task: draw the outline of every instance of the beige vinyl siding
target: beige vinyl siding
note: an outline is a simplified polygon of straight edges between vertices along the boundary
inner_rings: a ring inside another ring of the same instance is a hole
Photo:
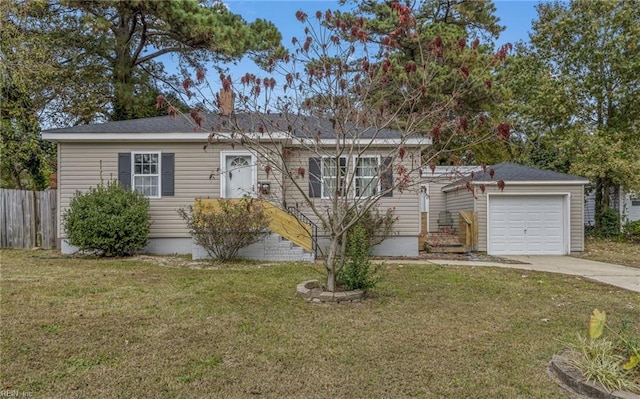
[[[507,181],[503,194],[569,194],[570,196],[570,252],[580,252],[584,251],[584,222],[583,185],[510,185]],[[484,194],[478,193],[476,203],[475,210],[478,216],[478,251],[487,251],[487,193],[501,193],[495,185],[488,185]]]
[[[230,145],[212,144],[207,151],[203,151],[203,144],[197,143],[59,143],[59,177],[60,215],[65,212],[76,190],[84,191],[99,184],[101,180],[106,181],[118,178],[118,153],[138,151],[156,151],[175,154],[174,185],[174,196],[167,196],[157,199],[150,199],[151,238],[167,237],[190,237],[185,225],[176,210],[193,204],[196,197],[218,198],[220,193],[220,150],[231,150]],[[60,237],[65,237],[62,225],[60,221],[58,227]],[[263,179],[264,171],[258,173],[258,181]],[[208,178],[213,173],[213,179]]]
[[[457,229],[459,220],[459,211],[474,211],[474,195],[465,189],[459,189],[461,190],[456,190],[446,193],[446,209],[450,212],[454,222],[454,228]]]
[[[418,187],[412,187],[401,193],[397,190],[393,190],[393,197],[382,197],[377,205],[382,213],[389,208],[395,208],[395,214],[398,218],[394,225],[394,236],[418,236],[420,229],[420,216]],[[309,167],[309,158],[318,158],[318,155],[310,151],[294,150],[288,160],[291,170],[296,171],[299,167],[305,170],[304,177],[296,175],[294,180],[308,195],[309,183],[308,171]],[[286,185],[286,197],[288,206],[296,206],[315,223],[318,223],[318,219],[313,213],[293,181],[289,181]],[[418,175],[419,152],[415,150],[413,156],[406,155],[403,163],[410,170],[415,170],[414,177]],[[320,210],[331,205],[331,200],[319,198],[311,198],[315,206]],[[384,148],[379,151],[382,158],[388,156],[390,148]],[[365,155],[379,155],[373,150]],[[322,226],[318,224],[320,231]]]
[[[257,158],[257,183],[266,182],[270,184],[270,195],[261,196],[262,198],[279,207],[283,206],[284,195],[283,182],[283,172],[280,164],[281,160],[275,159],[265,160],[267,159]],[[268,164],[270,168],[270,172],[268,178],[265,169]],[[281,152],[281,144],[274,143],[279,147]]]
[[[221,151],[242,151],[240,147],[233,148],[226,144],[212,144],[203,152],[203,143],[131,143],[64,142],[59,144],[59,163],[58,167],[60,215],[64,214],[76,190],[84,191],[99,184],[101,180],[105,181],[118,178],[118,153],[127,153],[139,151],[174,153],[174,195],[150,200],[151,238],[190,237],[184,222],[177,214],[178,209],[192,205],[195,198],[220,198],[220,180],[225,177],[221,173]],[[393,197],[383,198],[379,203],[381,211],[394,206],[396,214],[399,218],[395,225],[395,234],[401,236],[417,236],[419,232],[419,210],[418,193],[414,187],[402,193],[394,189]],[[286,200],[287,206],[299,205],[305,214],[312,216],[299,193],[288,180],[282,185],[282,177],[278,167],[272,162],[258,159],[257,172],[257,182],[268,181],[271,185],[271,194],[263,198],[279,206]],[[308,160],[312,153],[294,149],[288,160],[295,168],[302,167],[305,171],[305,178],[296,175],[295,180],[304,190],[308,190]],[[404,162],[408,168],[420,158],[417,149],[413,157],[407,156]],[[59,237],[65,238],[61,217],[58,226]],[[268,179],[264,170],[267,163],[273,166]],[[319,202],[329,205],[329,201],[314,197],[314,202]],[[287,190],[284,198],[282,186]],[[382,154],[387,154],[389,149],[384,149]],[[213,179],[208,178],[213,173]]]

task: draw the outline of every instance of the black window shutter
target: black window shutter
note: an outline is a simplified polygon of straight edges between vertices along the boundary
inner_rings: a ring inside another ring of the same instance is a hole
[[[129,189],[131,186],[131,153],[118,153],[118,179],[120,183],[124,188]]]
[[[321,192],[321,158],[309,158],[309,166],[308,170],[309,180],[309,198],[321,198]]]
[[[382,166],[380,186],[383,192],[393,187],[393,158],[389,157],[383,159]],[[383,195],[385,197],[393,197],[393,192],[392,190]]]
[[[161,196],[174,196],[174,153],[162,153],[161,162]]]

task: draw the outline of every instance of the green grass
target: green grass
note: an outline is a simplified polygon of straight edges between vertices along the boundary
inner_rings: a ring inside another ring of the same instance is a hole
[[[640,243],[636,243],[591,237],[586,237],[585,244],[585,252],[577,256],[579,257],[596,261],[607,262],[632,267],[640,268]]]
[[[299,264],[240,264],[236,267],[205,269],[160,265],[147,261],[88,259],[61,257],[52,252],[1,251],[1,339],[0,388],[33,393],[33,397],[62,398],[100,397],[173,398],[300,398],[354,397],[381,398],[557,398],[565,395],[546,375],[546,366],[552,355],[563,350],[562,338],[584,330],[593,307],[624,319],[640,321],[640,298],[637,294],[575,277],[503,269],[420,265],[386,265],[383,280],[371,298],[361,304],[332,306],[307,304],[295,295],[295,285],[304,280],[321,277],[321,269]]]

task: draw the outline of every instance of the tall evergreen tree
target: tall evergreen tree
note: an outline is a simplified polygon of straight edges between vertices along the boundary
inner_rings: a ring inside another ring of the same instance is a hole
[[[170,55],[176,56],[181,70],[203,69],[222,61],[234,61],[247,54],[261,58],[268,57],[268,52],[278,49],[281,37],[274,24],[260,19],[248,24],[241,16],[232,13],[219,1],[177,0],[168,1],[140,0],[102,1],[96,0],[11,0],[4,15],[5,23],[21,34],[21,42],[2,51],[13,73],[21,73],[19,60],[42,40],[46,40],[50,47],[52,66],[56,68],[55,77],[68,86],[57,85],[47,104],[48,108],[71,115],[74,123],[84,123],[99,119],[119,120],[148,116],[154,113],[155,99],[163,85],[177,85],[180,80],[167,73],[160,57]]]
[[[554,166],[589,178],[596,186],[596,222],[599,226],[599,216],[610,206],[610,193],[621,187],[640,190],[640,79],[640,10],[635,2],[619,1],[594,2],[586,0],[574,0],[570,2],[543,3],[537,6],[538,18],[534,23],[529,46],[521,44],[510,66],[512,79],[510,84],[515,100],[511,109],[518,121],[517,130],[522,133],[529,160],[542,166]]]

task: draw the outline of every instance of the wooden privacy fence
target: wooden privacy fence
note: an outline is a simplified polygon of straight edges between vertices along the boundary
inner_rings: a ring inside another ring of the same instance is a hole
[[[51,249],[56,247],[57,238],[56,234],[57,190],[49,190],[36,192],[23,190],[0,189],[0,248],[29,248],[40,247],[46,249]]]

